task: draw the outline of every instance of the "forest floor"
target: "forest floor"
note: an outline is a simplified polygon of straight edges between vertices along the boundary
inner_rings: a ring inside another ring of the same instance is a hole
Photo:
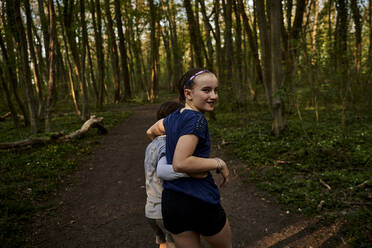
[[[155,120],[155,114],[159,104],[131,107],[133,114],[123,123],[110,131],[92,153],[79,164],[77,171],[65,178],[58,192],[50,199],[52,208],[43,210],[36,215],[27,242],[27,247],[66,247],[70,248],[79,247],[123,247],[127,248],[136,247],[146,248],[156,247],[154,235],[144,216],[144,207],[146,199],[143,163],[145,149],[149,141],[144,132]],[[322,247],[348,247],[339,231],[340,227],[337,223],[329,226],[324,226],[319,218],[310,218],[293,213],[279,206],[276,199],[255,187],[255,185],[243,182],[237,173],[243,164],[228,151],[214,143],[211,156],[218,156],[224,159],[230,167],[232,176],[229,184],[221,190],[222,205],[225,209],[231,225],[233,237],[233,247],[255,248],[260,247]],[[215,177],[217,182],[221,178]],[[203,241],[203,247],[207,247]]]

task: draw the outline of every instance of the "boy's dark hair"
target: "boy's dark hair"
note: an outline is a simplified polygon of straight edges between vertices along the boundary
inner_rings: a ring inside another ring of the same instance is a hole
[[[196,74],[202,71],[204,71],[207,73],[213,73],[202,68],[193,68],[195,69],[191,69],[184,74],[183,75],[179,81],[178,83],[179,97],[179,101],[183,104],[184,104],[186,99],[185,98],[184,91],[185,87],[187,89],[191,89],[194,87],[195,83],[193,79],[189,82],[188,81]],[[185,83],[188,82],[187,84]]]
[[[177,102],[169,101],[168,102],[164,102],[159,108],[157,112],[157,120],[159,120],[166,117],[167,116],[178,109],[178,108],[183,107],[183,105]]]

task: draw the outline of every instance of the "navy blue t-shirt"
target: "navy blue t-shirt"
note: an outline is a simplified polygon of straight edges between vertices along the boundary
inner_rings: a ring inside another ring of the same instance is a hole
[[[179,138],[184,135],[193,134],[199,138],[197,146],[193,154],[193,156],[205,158],[209,158],[210,152],[210,139],[207,121],[202,113],[193,110],[185,109],[181,112],[180,109],[167,116],[163,121],[166,133],[166,156],[168,164],[172,164],[175,149]],[[190,177],[177,179],[170,181],[164,181],[163,185],[164,188],[184,193],[202,200],[209,203],[216,204],[220,202],[220,196],[218,188],[215,183],[211,174],[208,171],[208,176],[202,179],[198,179]]]

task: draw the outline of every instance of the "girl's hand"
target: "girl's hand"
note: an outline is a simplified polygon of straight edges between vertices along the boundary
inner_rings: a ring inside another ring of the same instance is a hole
[[[229,170],[226,163],[221,159],[219,158],[215,158],[218,164],[218,168],[217,166],[218,171],[216,172],[220,173],[223,178],[223,180],[219,187],[222,187],[229,183]]]

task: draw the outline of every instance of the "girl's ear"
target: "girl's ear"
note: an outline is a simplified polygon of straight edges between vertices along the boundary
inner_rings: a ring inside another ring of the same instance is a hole
[[[192,100],[192,98],[191,89],[184,89],[184,93],[186,100]]]

